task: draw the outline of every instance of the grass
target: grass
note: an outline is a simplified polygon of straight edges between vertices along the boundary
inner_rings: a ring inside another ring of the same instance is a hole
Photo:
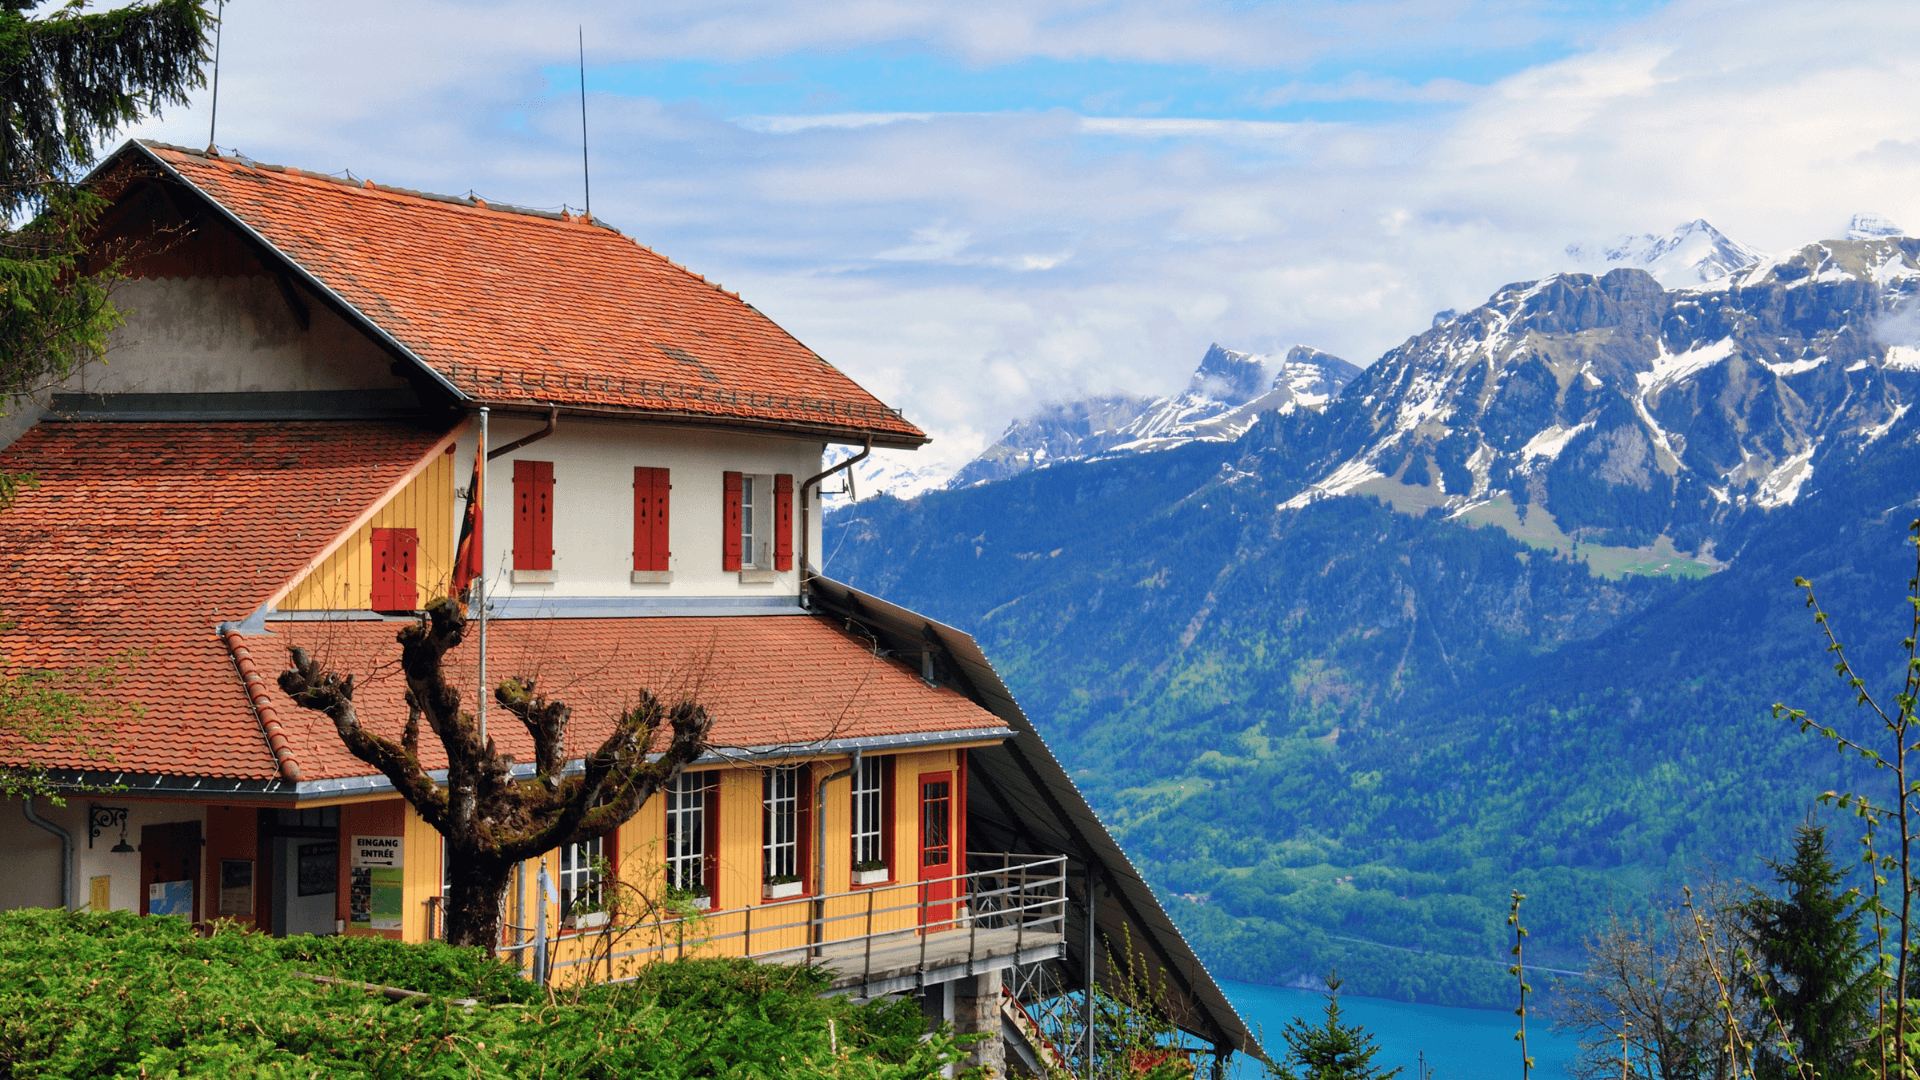
[[[1702,578],[1713,572],[1717,567],[1674,550],[1671,539],[1663,534],[1650,546],[1635,548],[1580,543],[1563,532],[1549,512],[1537,504],[1529,507],[1524,522],[1508,497],[1501,495],[1459,514],[1457,519],[1474,526],[1500,528],[1529,547],[1557,552],[1584,561],[1595,575],[1616,580],[1627,575]]]

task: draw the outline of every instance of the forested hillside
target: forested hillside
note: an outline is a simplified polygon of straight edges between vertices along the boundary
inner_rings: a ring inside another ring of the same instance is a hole
[[[1508,1003],[1502,937],[1508,890],[1529,893],[1530,956],[1549,966],[1578,967],[1584,930],[1711,865],[1751,877],[1760,857],[1784,854],[1791,829],[1846,765],[1769,714],[1775,700],[1823,708],[1854,722],[1791,578],[1812,576],[1863,659],[1888,667],[1912,556],[1903,543],[1920,480],[1915,418],[1901,410],[1883,436],[1824,459],[1819,481],[1790,504],[1749,512],[1716,528],[1730,567],[1701,581],[1597,576],[1582,562],[1434,512],[1404,515],[1366,495],[1294,501],[1329,459],[1331,432],[1352,428],[1359,405],[1343,399],[1326,413],[1266,417],[1238,442],[1055,467],[979,487],[863,503],[828,516],[826,573],[971,631],[1219,974],[1256,981],[1295,982],[1338,964],[1354,992],[1433,1001]]]

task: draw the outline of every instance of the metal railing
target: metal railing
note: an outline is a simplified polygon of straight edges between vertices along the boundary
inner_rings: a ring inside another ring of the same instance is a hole
[[[761,904],[699,914],[689,918],[660,918],[621,925],[611,924],[571,937],[580,955],[557,957],[564,936],[549,940],[551,974],[586,965],[605,965],[607,982],[632,978],[636,967],[670,955],[744,956],[765,961],[832,965],[848,986],[872,987],[876,954],[890,972],[909,968],[923,977],[932,962],[937,967],[963,966],[971,974],[982,959],[1022,956],[1031,948],[1063,941],[1066,928],[1066,857],[1010,853],[969,853],[967,872],[922,881],[882,883],[830,894],[765,900]],[[581,947],[588,937],[606,943],[601,947]],[[621,947],[637,935],[645,943]]]

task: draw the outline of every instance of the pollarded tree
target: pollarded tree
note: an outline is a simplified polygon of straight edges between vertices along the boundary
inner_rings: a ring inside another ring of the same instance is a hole
[[[498,685],[494,697],[524,724],[535,745],[535,775],[528,781],[512,777],[512,759],[501,755],[490,738],[483,742],[474,716],[460,709],[460,691],[444,676],[444,656],[463,641],[467,620],[459,602],[444,598],[428,606],[425,616],[398,634],[409,715],[399,743],[366,730],[355,713],[353,678],[329,671],[302,649],[292,649],[292,668],[281,675],[278,683],[298,705],[329,715],[345,745],[355,756],[380,770],[425,819],[446,837],[453,879],[447,910],[448,940],[493,951],[499,941],[501,901],[514,865],[564,845],[608,835],[705,750],[711,721],[701,704],[686,698],[668,704],[643,688],[578,775],[565,776],[568,705],[537,694],[533,679],[509,678]],[[449,774],[444,788],[430,777],[417,756],[422,718],[446,750]],[[649,752],[663,725],[672,733],[660,757],[649,761]]]

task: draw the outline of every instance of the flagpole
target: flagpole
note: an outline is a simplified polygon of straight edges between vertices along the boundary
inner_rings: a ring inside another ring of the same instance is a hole
[[[484,572],[475,578],[478,598],[477,609],[479,646],[478,651],[478,688],[477,721],[479,738],[483,751],[487,744],[487,724],[486,623],[487,609]],[[484,495],[487,483],[487,457],[489,409],[482,406],[479,411],[480,418],[478,459],[480,463],[478,491],[471,493],[472,497],[480,500],[484,515]],[[479,519],[479,534],[475,539],[477,566],[484,567],[484,516]]]

